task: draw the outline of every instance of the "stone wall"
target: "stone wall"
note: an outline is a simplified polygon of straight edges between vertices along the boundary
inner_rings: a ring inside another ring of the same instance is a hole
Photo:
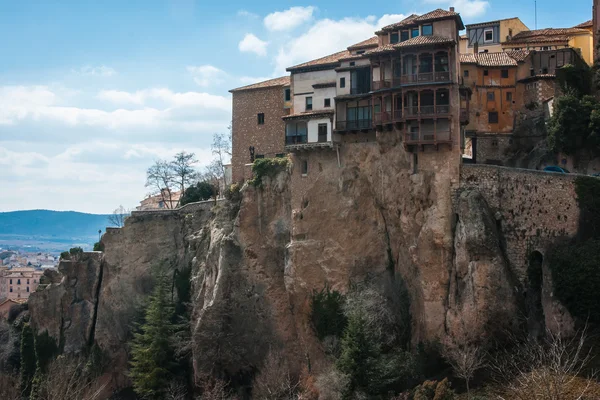
[[[475,162],[481,164],[503,165],[506,160],[507,151],[512,143],[512,134],[495,134],[479,134],[475,137],[476,141],[475,150]]]
[[[480,191],[489,205],[495,213],[496,220],[505,241],[505,249],[511,268],[522,281],[526,275],[528,256],[536,250],[545,255],[549,246],[553,244],[556,238],[575,235],[578,229],[579,213],[576,197],[574,181],[578,175],[570,174],[546,173],[547,172],[475,164],[477,165],[462,165],[460,186],[461,190],[476,189]]]
[[[285,129],[285,123],[281,118],[289,112],[284,106],[284,90],[283,86],[237,91],[233,92],[232,134],[233,138],[232,149],[232,178],[234,183],[244,180],[244,165],[251,162],[249,148],[252,145],[255,149],[255,155],[263,155],[267,157],[273,157],[277,154],[284,153]],[[257,113],[264,113],[264,124],[258,124]]]

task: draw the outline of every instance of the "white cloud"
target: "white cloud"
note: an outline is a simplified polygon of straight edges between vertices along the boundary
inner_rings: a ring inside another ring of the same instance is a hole
[[[265,56],[267,52],[267,48],[268,42],[262,40],[257,37],[253,34],[247,33],[243,39],[239,43],[238,47],[241,52],[249,52],[254,53],[260,56]]]
[[[377,29],[377,23],[373,23],[372,18],[367,19],[347,18],[338,21],[329,19],[318,20],[308,31],[287,42],[281,46],[275,59],[276,74],[280,74],[285,73],[286,68],[294,65],[340,51],[353,44],[372,37]]]
[[[200,129],[208,129],[218,117],[225,119],[231,109],[231,98],[197,92],[174,92],[165,88],[148,89],[135,92],[108,90],[99,92],[96,98],[118,105],[125,104],[135,106],[135,109],[125,109],[107,110],[91,108],[83,108],[69,105],[54,92],[47,87],[10,86],[0,88],[0,125],[13,125],[25,121],[49,121],[56,122],[69,126],[87,126],[112,129],[148,128],[157,129],[167,128],[188,131]]]
[[[216,85],[222,83],[227,74],[222,70],[211,65],[202,65],[200,66],[188,66],[187,69],[194,77],[194,81],[200,86],[206,87],[207,86]]]
[[[315,8],[311,6],[306,7],[292,7],[288,10],[275,12],[267,15],[264,19],[264,24],[267,29],[271,31],[282,31],[291,30],[312,19]]]
[[[90,76],[111,77],[117,73],[115,69],[103,65],[95,67],[87,65],[80,68],[76,70],[73,70],[73,72],[85,76]]]
[[[237,13],[238,16],[243,17],[254,19],[258,18],[259,17],[257,14],[250,12],[246,10],[239,10]]]
[[[400,14],[384,14],[377,22],[376,27],[379,28],[392,24],[396,23],[406,18],[407,16],[408,15]]]

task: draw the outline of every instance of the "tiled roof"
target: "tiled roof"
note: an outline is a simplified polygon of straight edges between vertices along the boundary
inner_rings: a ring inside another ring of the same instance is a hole
[[[517,66],[517,61],[504,52],[497,52],[493,53],[462,54],[460,54],[460,63],[473,63],[483,67],[498,67]]]
[[[312,118],[320,116],[329,116],[333,114],[335,110],[313,110],[315,111],[311,111],[293,114],[288,115],[281,117],[285,120],[292,119],[306,118],[304,117]]]
[[[525,82],[532,81],[540,79],[552,79],[556,78],[556,75],[554,74],[538,74],[536,75],[530,76],[519,80],[519,82]]]
[[[240,91],[258,89],[290,85],[290,76],[285,76],[261,82],[233,89],[228,92],[236,92]]]
[[[339,63],[339,58],[347,57],[351,55],[348,50],[345,50],[323,57],[290,67],[287,68],[287,71],[292,71],[300,69],[316,67],[324,66],[329,65],[335,65]]]
[[[375,36],[368,39],[352,45],[348,47],[348,51],[349,49],[350,51],[368,47],[374,47],[378,45],[378,36]]]
[[[377,33],[382,33],[396,30],[401,27],[404,26],[422,23],[436,20],[452,18],[460,18],[459,14],[453,11],[449,11],[441,9],[437,9],[422,15],[413,14],[401,21],[384,27]],[[463,29],[462,25],[459,29]]]
[[[480,26],[497,24],[503,21],[513,20],[520,19],[517,17],[513,17],[509,18],[501,19],[498,20],[488,21],[470,24],[465,25],[466,28],[468,28]]]
[[[587,21],[586,21],[573,27],[574,28],[589,28],[593,26],[593,20],[589,20]]]
[[[365,54],[368,55],[390,52],[400,49],[411,47],[425,46],[447,44],[451,44],[455,43],[453,39],[448,38],[434,35],[429,35],[427,36],[418,36],[399,43],[389,44],[367,51]]]
[[[529,50],[510,50],[506,51],[506,53],[510,57],[514,59],[518,62],[522,62],[526,59],[529,54]]]
[[[547,29],[542,29],[530,31],[524,31],[520,32],[504,43],[511,44],[529,43],[552,42],[561,42],[568,41],[573,35],[584,34],[589,34],[589,30],[578,28],[545,28]]]

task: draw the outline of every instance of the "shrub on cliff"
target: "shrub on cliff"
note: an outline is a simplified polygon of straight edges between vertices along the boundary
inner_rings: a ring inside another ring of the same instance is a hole
[[[187,188],[184,193],[180,200],[180,205],[182,206],[189,203],[208,200],[214,196],[215,192],[213,186],[209,182],[205,181],[201,181],[194,185]]]
[[[314,291],[311,298],[311,320],[315,331],[319,339],[322,340],[328,336],[332,336],[341,337],[347,322],[346,318],[343,311],[344,297],[340,292],[331,289],[326,285],[321,291]]]
[[[600,239],[592,239],[579,244],[568,243],[557,247],[551,252],[549,262],[555,294],[573,316],[595,323],[600,323],[600,277],[598,270],[600,263]]]
[[[597,151],[598,141],[595,132],[597,124],[592,124],[592,111],[600,109],[600,106],[595,98],[591,96],[578,96],[573,93],[569,93],[558,98],[555,103],[555,110],[548,124],[549,130],[548,142],[551,149],[569,154],[574,154],[577,150],[586,149]]]
[[[142,397],[152,399],[163,399],[163,394],[173,376],[174,362],[174,348],[171,339],[177,329],[172,321],[174,310],[171,300],[170,285],[166,275],[162,270],[156,270],[155,275],[155,286],[145,313],[145,320],[141,327],[140,332],[135,333],[131,346],[131,352],[132,356],[130,374],[135,392]]]
[[[248,182],[256,187],[262,187],[264,177],[273,177],[280,172],[285,171],[289,167],[290,163],[289,158],[285,157],[279,157],[275,158],[264,158],[255,160],[252,167],[253,178]]]

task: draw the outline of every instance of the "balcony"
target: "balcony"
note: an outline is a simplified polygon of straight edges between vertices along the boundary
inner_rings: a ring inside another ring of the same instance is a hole
[[[386,79],[386,80],[373,81],[373,90],[376,91],[389,88],[392,87],[392,80]]]
[[[406,118],[417,117],[426,117],[447,116],[450,112],[450,105],[435,105],[437,106],[429,105],[421,105],[420,109],[416,106],[404,108],[404,114]]]
[[[405,138],[405,143],[414,145],[429,144],[451,143],[452,141],[450,130],[441,130],[443,131],[438,131],[430,132],[432,131],[420,132],[407,132]]]
[[[429,83],[432,82],[447,82],[451,80],[449,72],[436,72],[434,73],[425,73],[402,75],[400,78],[401,83],[404,84]]]
[[[350,92],[351,95],[355,95],[366,94],[370,92],[370,86],[368,85],[362,85],[364,86],[355,87],[351,87]]]
[[[358,120],[340,121],[336,121],[336,131],[350,131],[367,130],[371,128],[372,123],[372,119],[360,119]]]
[[[308,136],[306,135],[295,135],[291,136],[286,136],[285,143],[286,146],[291,145],[302,144],[306,144],[308,141]]]

